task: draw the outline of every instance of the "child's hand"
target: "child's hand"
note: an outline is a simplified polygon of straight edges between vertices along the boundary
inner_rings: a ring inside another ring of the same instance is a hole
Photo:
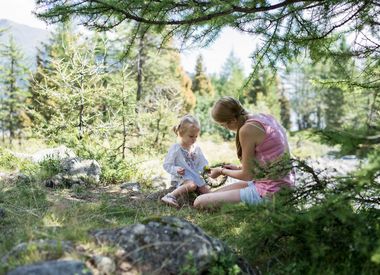
[[[216,178],[220,176],[221,174],[222,176],[222,172],[221,172],[223,168],[224,167],[214,167],[216,168],[211,168],[210,171],[209,175],[210,177],[215,179]]]
[[[185,173],[185,169],[181,167],[177,169],[177,174],[181,175],[182,177]]]

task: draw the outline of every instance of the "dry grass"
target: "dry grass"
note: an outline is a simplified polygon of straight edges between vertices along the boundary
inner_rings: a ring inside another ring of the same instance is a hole
[[[217,143],[209,139],[201,139],[198,143],[210,164],[218,163],[222,162],[229,163],[238,163],[238,159],[237,159],[235,146],[234,141]]]

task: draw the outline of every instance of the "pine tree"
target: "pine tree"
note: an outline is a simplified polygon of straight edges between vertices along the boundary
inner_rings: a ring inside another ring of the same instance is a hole
[[[218,87],[220,87],[218,91],[220,95],[227,95],[235,97],[244,102],[245,96],[241,88],[245,85],[245,80],[243,67],[239,58],[235,56],[234,52],[232,50],[224,63],[220,74],[219,83]]]
[[[30,126],[29,118],[25,113],[25,100],[27,96],[26,82],[27,70],[23,60],[23,55],[20,49],[16,45],[12,36],[11,36],[7,45],[3,46],[0,52],[1,63],[3,64],[1,72],[0,83],[2,94],[0,94],[1,101],[0,112],[0,120],[3,134],[6,130],[9,134],[9,141],[11,145],[17,134],[21,139],[22,129],[26,126]]]
[[[202,55],[199,55],[196,61],[195,73],[193,83],[193,90],[195,94],[202,96],[214,96],[214,89],[209,78],[207,77],[203,64],[203,59]]]
[[[291,126],[290,113],[290,102],[286,96],[285,95],[285,91],[282,84],[281,79],[277,74],[276,79],[276,84],[279,95],[280,111],[280,117],[282,125],[288,130],[290,130]]]

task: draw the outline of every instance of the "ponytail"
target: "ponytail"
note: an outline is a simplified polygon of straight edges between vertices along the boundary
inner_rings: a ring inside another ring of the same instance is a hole
[[[183,116],[180,120],[179,124],[174,126],[172,129],[173,131],[177,136],[179,135],[181,136],[184,132],[185,134],[187,127],[188,129],[188,125],[193,125],[197,128],[200,129],[200,124],[198,120],[193,116],[188,114],[188,115]]]
[[[172,130],[173,130],[174,133],[178,136],[180,125],[180,124],[173,126]]]

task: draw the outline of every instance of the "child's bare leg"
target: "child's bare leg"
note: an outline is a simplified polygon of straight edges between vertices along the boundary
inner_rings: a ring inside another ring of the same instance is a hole
[[[217,206],[223,203],[237,203],[241,201],[240,196],[240,190],[241,188],[232,190],[225,191],[213,192],[205,194],[198,196],[194,202],[194,207],[197,208],[207,208]]]
[[[187,193],[192,192],[196,190],[197,186],[193,181],[187,180],[181,185],[169,194],[175,196],[176,198],[181,195],[183,195]]]
[[[224,186],[219,188],[212,192],[222,192],[237,189],[242,189],[248,187],[248,182],[244,181],[238,181],[240,182],[236,182],[229,185]]]

